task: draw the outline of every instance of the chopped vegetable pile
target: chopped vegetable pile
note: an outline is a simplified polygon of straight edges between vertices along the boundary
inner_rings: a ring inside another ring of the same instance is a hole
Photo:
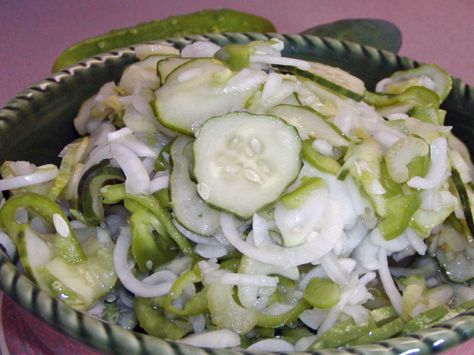
[[[276,39],[223,46],[204,41],[189,44],[180,51],[165,42],[137,46],[138,62],[127,67],[118,83],[106,83],[96,95],[85,101],[73,123],[81,137],[63,148],[59,169],[53,165],[36,166],[25,161],[6,161],[1,167],[0,191],[5,191],[0,210],[0,242],[8,254],[43,289],[70,306],[121,326],[194,346],[269,351],[303,351],[370,343],[413,332],[450,318],[474,305],[474,222],[472,212],[474,168],[465,145],[452,134],[440,105],[451,89],[451,76],[434,64],[395,73],[377,84],[375,92],[367,91],[364,82],[339,68],[282,56],[283,42]]]

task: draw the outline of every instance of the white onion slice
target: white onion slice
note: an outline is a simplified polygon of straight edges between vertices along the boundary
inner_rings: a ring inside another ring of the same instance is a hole
[[[260,248],[272,243],[271,238],[268,232],[268,225],[267,221],[256,213],[254,213],[253,218],[252,226],[253,230],[252,229],[253,240],[256,247]]]
[[[437,137],[430,145],[430,167],[428,172],[425,177],[416,176],[407,181],[407,185],[416,189],[429,189],[438,188],[444,181],[448,175],[448,155],[447,142],[444,137]]]
[[[302,312],[298,317],[305,325],[314,330],[318,329],[324,320],[328,312],[328,311],[315,308],[311,309],[308,309]]]
[[[169,175],[164,175],[156,177],[150,181],[150,192],[153,193],[160,190],[168,187],[169,183]]]
[[[51,164],[47,164],[39,167],[33,173],[25,175],[20,176],[16,176],[3,179],[0,179],[0,191],[10,190],[22,187],[34,185],[46,182],[52,180],[57,177],[58,173],[58,169],[55,165]]]
[[[125,186],[127,192],[129,193],[138,195],[143,194],[148,194],[150,191],[150,181],[149,176],[140,159],[135,153],[123,145],[117,143],[113,143],[105,146],[96,148],[90,155],[84,167],[83,171],[87,171],[92,166],[105,159],[114,159],[123,171],[126,177]]]
[[[170,290],[173,282],[165,282],[154,285],[136,279],[132,273],[128,264],[128,254],[131,242],[130,227],[122,227],[114,249],[113,258],[115,270],[118,277],[125,288],[139,297],[145,297],[149,298],[154,297],[160,297],[166,295]]]
[[[410,244],[413,248],[418,254],[423,255],[426,253],[427,247],[422,238],[415,232],[411,229],[408,229],[405,234]]]
[[[181,57],[213,57],[216,52],[222,48],[214,43],[207,41],[197,41],[187,45],[181,50]]]
[[[232,273],[228,272],[223,274],[219,279],[218,283],[222,284],[243,286],[260,287],[276,287],[278,283],[278,277],[272,277],[264,275],[250,274],[236,273]]]
[[[176,280],[177,276],[175,273],[169,270],[160,270],[149,276],[140,281],[144,283],[151,285],[155,285],[159,283],[170,282],[172,282]]]
[[[236,74],[227,82],[225,87],[222,89],[224,94],[229,94],[237,92],[249,90],[249,89],[261,84],[265,82],[267,75],[266,73],[260,70],[255,70],[248,68],[244,68]]]
[[[301,338],[296,342],[295,347],[295,351],[301,352],[303,351],[307,351],[310,346],[316,341],[317,337],[316,335],[314,335],[310,336]]]
[[[277,353],[286,352],[291,352],[295,350],[293,345],[290,343],[281,339],[275,339],[265,339],[252,344],[245,350],[251,351],[274,352],[279,352]]]
[[[191,335],[181,339],[177,342],[189,345],[198,347],[215,348],[224,348],[235,347],[240,345],[240,337],[238,334],[227,329],[221,329],[219,330],[209,331]]]
[[[193,242],[197,244],[201,244],[213,246],[218,246],[222,244],[214,238],[203,236],[192,232],[188,230],[180,224],[175,220],[173,220],[173,223],[180,233],[182,234],[188,239]]]
[[[219,258],[224,256],[227,255],[228,251],[227,250],[224,246],[220,245],[212,245],[198,244],[195,248],[195,252],[199,255],[207,259],[215,258]]]
[[[133,134],[133,131],[127,127],[124,127],[120,129],[109,133],[107,133],[107,139],[109,143],[111,143],[121,138],[123,138],[129,136]]]
[[[379,262],[380,266],[379,270],[379,274],[384,290],[396,311],[401,315],[402,305],[402,298],[392,278],[388,265],[387,259],[387,255],[384,249],[380,249],[379,254]]]
[[[303,60],[285,57],[279,57],[270,55],[266,55],[254,54],[249,57],[250,63],[260,63],[269,64],[282,65],[293,66],[303,70],[308,70],[311,68],[309,63]]]
[[[278,265],[286,267],[302,265],[313,261],[323,256],[331,250],[343,233],[343,225],[339,217],[339,207],[333,201],[329,200],[323,227],[320,233],[313,232],[305,243],[295,247],[282,247],[275,244],[268,245],[263,249],[259,249],[243,240],[236,227],[234,217],[225,213],[221,213],[220,218],[221,226],[225,236],[232,245],[243,254],[260,261],[270,264]]]

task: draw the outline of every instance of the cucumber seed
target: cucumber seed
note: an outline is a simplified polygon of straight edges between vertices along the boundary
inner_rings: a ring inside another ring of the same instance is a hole
[[[210,193],[208,185],[204,183],[198,183],[197,186],[197,191],[199,195],[203,200],[207,200],[209,199],[209,195]]]
[[[260,176],[253,170],[249,169],[245,169],[244,172],[244,176],[249,180],[253,182],[259,182],[260,180]]]
[[[258,154],[259,153],[261,153],[262,149],[262,147],[261,142],[255,137],[251,139],[250,144],[251,147],[254,152]]]
[[[63,217],[58,214],[53,214],[52,218],[55,229],[58,234],[66,239],[69,235],[69,228],[66,221],[65,221]]]

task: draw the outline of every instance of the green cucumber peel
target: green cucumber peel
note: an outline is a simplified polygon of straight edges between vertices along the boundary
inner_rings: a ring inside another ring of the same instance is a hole
[[[454,186],[458,194],[463,210],[466,223],[470,233],[471,239],[474,235],[474,220],[468,193],[467,189],[462,180],[460,173],[454,168],[452,168],[451,175]]]
[[[364,94],[360,94],[333,82],[325,78],[310,71],[300,69],[292,66],[280,65],[272,65],[276,70],[284,74],[291,74],[305,78],[318,84],[328,89],[332,92],[339,96],[347,97],[356,101],[360,101],[364,98]]]
[[[99,225],[104,219],[104,212],[103,207],[98,195],[100,188],[105,184],[117,181],[125,181],[125,176],[120,168],[116,168],[111,166],[108,160],[104,160],[90,168],[84,173],[78,185],[79,209],[83,218],[88,225]]]

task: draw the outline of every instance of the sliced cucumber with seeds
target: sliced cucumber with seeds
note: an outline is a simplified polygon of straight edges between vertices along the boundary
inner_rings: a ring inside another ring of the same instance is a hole
[[[157,74],[160,79],[160,81],[162,85],[166,82],[168,75],[172,72],[177,68],[185,63],[189,62],[191,59],[187,58],[175,57],[169,57],[158,62],[157,67]]]
[[[324,116],[316,111],[308,107],[284,104],[281,104],[272,109],[270,113],[278,116],[297,129],[299,134],[303,139],[310,138],[321,138],[326,140],[334,146],[348,146],[350,142],[337,127],[324,118]]]
[[[186,228],[196,233],[207,236],[214,235],[220,227],[219,217],[219,211],[212,208],[203,200],[198,195],[196,184],[191,179],[189,175],[189,169],[190,163],[184,152],[186,145],[193,141],[189,138],[180,136],[172,144],[170,153],[173,166],[170,178],[170,184],[171,202],[176,219]]]
[[[94,238],[88,239],[82,246],[88,259],[76,264],[69,264],[55,254],[54,238],[62,238],[61,236],[55,235],[44,236],[35,232],[26,225],[18,240],[18,249],[21,262],[26,271],[38,284],[43,289],[49,291],[51,295],[58,298],[73,308],[83,310],[88,308],[101,297],[111,290],[117,279],[115,272],[112,258],[114,245],[110,239],[103,243]]]
[[[396,72],[389,78],[385,79],[378,84],[377,85],[377,91],[392,94],[398,94],[410,87],[417,86],[421,86],[433,91],[438,95],[441,102],[445,99],[449,93],[452,87],[452,78],[444,69],[434,64],[424,64],[416,68],[397,72]]]
[[[407,137],[399,140],[393,145],[390,148],[386,153],[385,160],[388,172],[393,181],[400,184],[407,181],[410,177],[409,164],[419,157],[424,157],[428,155],[429,151],[429,146],[423,139],[415,137]]]
[[[168,75],[166,83],[156,91],[156,99],[154,103],[155,113],[159,122],[168,128],[186,135],[193,135],[202,123],[211,117],[224,114],[231,111],[241,109],[258,88],[258,85],[230,94],[226,92],[225,87],[228,80],[232,77],[233,73],[225,64],[209,58],[194,59],[178,67]]]
[[[245,112],[237,112],[209,119],[201,128],[194,144],[194,152],[195,162],[194,173],[198,183],[198,192],[205,201],[218,208],[226,210],[244,218],[250,217],[256,211],[267,204],[276,200],[297,176],[301,168],[300,152],[301,148],[301,141],[295,128],[289,125],[277,117],[268,115],[256,115]]]
[[[325,65],[318,63],[310,63],[311,67],[310,70],[303,70],[292,66],[274,65],[275,68],[281,72],[296,75],[310,80],[328,89],[339,96],[346,97],[357,101],[361,101],[365,95],[366,89],[362,80],[338,68]]]

